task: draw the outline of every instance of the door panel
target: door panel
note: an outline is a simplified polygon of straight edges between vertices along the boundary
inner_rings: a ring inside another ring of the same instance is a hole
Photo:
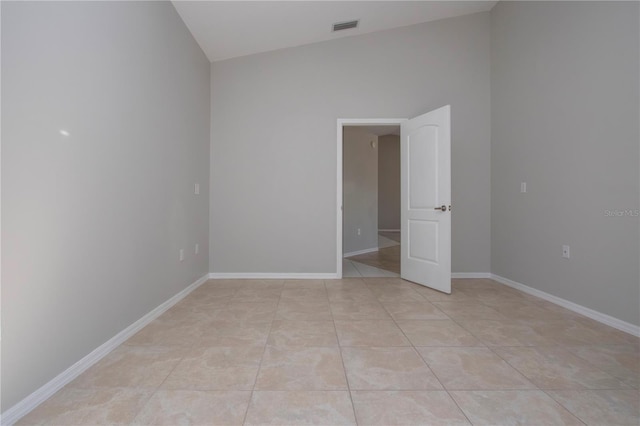
[[[433,221],[415,220],[409,220],[409,231],[408,258],[438,264],[438,223]]]
[[[447,293],[451,293],[451,213],[449,207],[451,203],[450,124],[450,107],[446,106],[402,123],[401,128],[401,228],[402,235],[401,252],[401,276],[405,279]]]
[[[416,133],[408,135],[408,166],[409,178],[408,182],[409,208],[413,209],[417,209],[435,205],[438,201],[438,189],[437,185],[429,186],[420,185],[412,186],[411,182],[437,182],[438,172],[438,153],[437,138],[438,136],[437,127],[433,126],[425,126],[417,129]]]

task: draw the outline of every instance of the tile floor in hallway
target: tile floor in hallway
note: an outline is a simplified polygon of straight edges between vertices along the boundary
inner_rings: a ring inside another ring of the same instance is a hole
[[[348,257],[343,260],[343,277],[400,277],[400,232],[379,232],[378,239],[378,251]]]
[[[517,425],[639,425],[640,340],[542,300],[486,279],[453,280],[453,294],[447,295],[395,278],[363,278],[321,281],[243,280],[210,280],[25,417],[18,424],[92,425],[97,424],[171,425],[261,425],[344,425]]]

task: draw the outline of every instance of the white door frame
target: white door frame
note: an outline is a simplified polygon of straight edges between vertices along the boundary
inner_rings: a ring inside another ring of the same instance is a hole
[[[398,126],[403,122],[408,120],[405,118],[393,118],[391,119],[337,119],[337,187],[336,210],[337,214],[336,219],[336,228],[337,232],[336,237],[336,263],[336,278],[342,279],[343,245],[343,127],[348,126],[360,126],[383,125]]]

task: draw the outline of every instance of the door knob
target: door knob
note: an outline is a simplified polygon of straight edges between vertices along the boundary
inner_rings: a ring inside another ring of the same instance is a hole
[[[443,205],[440,207],[436,207],[434,208],[435,210],[444,211],[442,212],[446,211],[446,207],[447,206]]]

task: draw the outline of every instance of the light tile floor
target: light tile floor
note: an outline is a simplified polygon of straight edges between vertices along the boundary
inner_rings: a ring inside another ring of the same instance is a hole
[[[397,278],[363,278],[319,281],[212,280],[206,283],[21,420],[18,424],[92,425],[97,424],[178,425],[261,425],[346,424],[377,425],[516,425],[640,425],[640,344],[639,339],[490,280],[453,280],[453,295],[445,295]]]
[[[378,277],[400,277],[400,232],[380,232],[378,236],[378,251],[354,256],[343,259],[343,277],[347,278]]]

